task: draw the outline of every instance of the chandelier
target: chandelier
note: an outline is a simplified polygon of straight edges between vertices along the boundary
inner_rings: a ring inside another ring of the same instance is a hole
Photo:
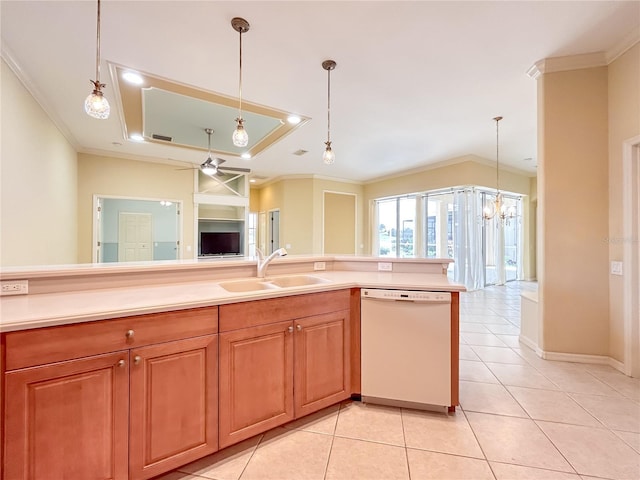
[[[485,206],[483,210],[483,218],[488,221],[497,216],[501,221],[510,220],[516,216],[516,211],[515,207],[507,207],[504,203],[504,199],[499,187],[499,121],[503,119],[502,115],[492,118],[496,123],[496,196],[494,202]]]

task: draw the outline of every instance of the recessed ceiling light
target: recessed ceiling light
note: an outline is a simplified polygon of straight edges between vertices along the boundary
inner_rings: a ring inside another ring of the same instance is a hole
[[[132,84],[136,85],[140,85],[144,83],[142,76],[134,72],[129,71],[122,73],[122,78],[126,81]]]
[[[250,183],[254,183],[257,181],[254,179],[250,179],[249,181]]]
[[[136,133],[134,133],[130,135],[129,139],[133,141],[140,142],[144,141],[144,137],[140,134]]]
[[[295,125],[299,124],[301,121],[301,117],[297,115],[289,115],[287,119],[288,123]]]
[[[241,158],[245,159],[249,159],[252,158],[251,154],[247,152],[245,152],[241,154]]]

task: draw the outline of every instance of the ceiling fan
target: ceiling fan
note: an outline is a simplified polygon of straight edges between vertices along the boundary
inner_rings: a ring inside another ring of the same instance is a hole
[[[252,171],[247,168],[225,167],[221,165],[227,161],[217,157],[213,157],[211,149],[211,136],[214,132],[214,130],[210,128],[203,129],[208,136],[208,154],[206,160],[198,167],[194,167],[186,169],[179,169],[177,170],[200,169],[205,174],[211,176],[217,175],[222,176],[230,172],[249,173]]]

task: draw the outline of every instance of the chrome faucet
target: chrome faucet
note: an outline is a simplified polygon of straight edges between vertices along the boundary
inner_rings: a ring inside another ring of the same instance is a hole
[[[280,256],[286,256],[287,252],[284,248],[280,248],[275,251],[267,257],[265,259],[263,252],[259,248],[255,248],[258,255],[257,272],[257,278],[264,278],[266,275],[267,266],[275,257]]]

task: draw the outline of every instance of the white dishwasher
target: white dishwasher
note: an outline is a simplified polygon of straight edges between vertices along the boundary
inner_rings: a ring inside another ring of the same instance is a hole
[[[361,393],[363,402],[423,408],[434,406],[451,407],[451,294],[447,292],[434,292],[401,290],[361,289]]]

